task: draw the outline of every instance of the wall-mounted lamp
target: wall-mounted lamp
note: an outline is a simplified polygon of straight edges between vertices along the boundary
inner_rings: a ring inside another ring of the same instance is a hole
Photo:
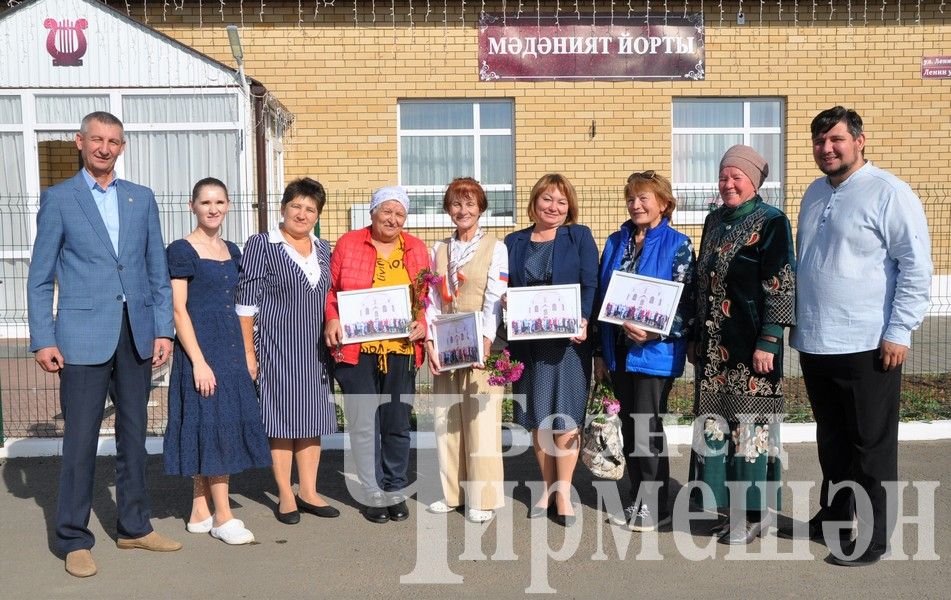
[[[742,10],[737,13],[736,19],[737,25],[745,25],[745,15]]]
[[[593,139],[596,135],[596,121],[592,119],[589,131],[589,139]]]

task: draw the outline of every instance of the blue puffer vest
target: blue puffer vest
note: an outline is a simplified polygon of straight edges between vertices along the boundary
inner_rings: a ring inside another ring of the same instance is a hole
[[[678,377],[683,373],[686,355],[686,339],[656,339],[643,345],[633,345],[628,348],[625,371],[665,377]],[[667,219],[663,219],[658,226],[648,231],[645,237],[636,273],[661,279],[672,280],[673,262],[676,251],[688,240],[687,236],[671,228]],[[636,228],[629,219],[606,242],[602,258],[599,276],[599,306],[614,271],[618,270],[626,248]],[[620,328],[607,323],[598,322],[603,358],[610,371],[617,369],[615,351]]]

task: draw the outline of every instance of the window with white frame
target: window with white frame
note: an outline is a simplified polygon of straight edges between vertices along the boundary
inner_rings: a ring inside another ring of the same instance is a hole
[[[784,101],[778,98],[674,98],[673,103],[672,126],[672,181],[678,201],[678,212],[686,218],[680,222],[700,222],[689,217],[700,218],[718,203],[718,166],[724,152],[735,144],[749,145],[762,154],[769,164],[769,174],[760,191],[764,200],[779,207],[784,208],[783,181],[785,172],[784,157]]]
[[[245,134],[249,126],[248,106],[237,87],[164,89],[144,88],[109,88],[71,89],[49,88],[0,90],[0,170],[0,277],[12,285],[0,286],[0,338],[27,336],[24,286],[12,283],[25,281],[35,234],[35,218],[41,191],[74,175],[80,166],[74,139],[81,119],[91,111],[106,110],[123,120],[127,143],[125,151],[115,165],[120,177],[151,187],[155,191],[165,241],[181,238],[194,228],[194,217],[187,211],[187,200],[194,181],[210,175],[225,181],[233,201],[245,208],[252,202],[246,194],[252,189],[253,157]],[[234,211],[225,222],[223,236],[240,243],[256,230],[256,218],[249,210]],[[279,154],[281,130],[274,129],[269,148]],[[282,162],[273,164],[273,180],[278,187],[283,178]]]
[[[403,100],[398,103],[398,126],[399,180],[413,198],[411,213],[427,215],[442,215],[442,196],[449,183],[456,177],[470,176],[478,180],[486,191],[489,205],[486,217],[491,220],[502,219],[498,224],[511,223],[514,217],[514,181],[515,177],[513,136],[514,106],[512,100]],[[420,220],[419,225],[445,225],[448,221],[437,216]]]
[[[127,146],[117,165],[120,176],[153,188],[162,214],[163,229],[167,239],[176,239],[188,233],[194,226],[190,214],[184,209],[194,181],[212,175],[225,182],[235,199],[248,189],[249,173],[241,165],[245,161],[244,126],[237,89],[180,89],[158,93],[150,89],[130,89],[12,90],[0,96],[0,152],[13,158],[0,167],[0,197],[31,197],[34,203],[43,188],[73,175],[80,165],[73,142],[80,121],[88,113],[98,110],[110,111],[124,122]],[[0,239],[15,240],[20,254],[29,257],[33,214],[24,212],[21,220],[30,227],[19,227],[13,232],[0,231]],[[244,240],[252,225],[232,217],[225,224],[230,239]]]

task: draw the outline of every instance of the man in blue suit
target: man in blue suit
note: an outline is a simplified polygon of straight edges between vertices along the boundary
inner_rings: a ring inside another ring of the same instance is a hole
[[[93,576],[97,570],[90,551],[95,538],[88,528],[98,439],[107,394],[111,391],[116,409],[118,548],[175,551],[182,545],[152,531],[146,484],[145,439],[151,372],[170,358],[173,329],[171,291],[157,207],[152,190],[117,178],[114,167],[125,146],[123,125],[113,114],[95,111],[84,118],[76,141],[84,166],[74,177],[45,191],[41,197],[33,253],[28,279],[30,348],[43,371],[60,374],[60,401],[65,423],[56,528],[58,547],[66,556],[66,571],[77,577]],[[54,317],[54,286],[59,293]]]

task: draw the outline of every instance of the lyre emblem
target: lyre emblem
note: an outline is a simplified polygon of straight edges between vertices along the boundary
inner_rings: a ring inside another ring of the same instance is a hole
[[[87,28],[88,23],[86,19],[80,18],[74,22],[66,19],[58,22],[54,19],[48,17],[44,22],[44,27],[50,30],[46,42],[47,51],[53,58],[52,66],[83,66],[82,58],[86,52],[87,43],[83,30]]]

